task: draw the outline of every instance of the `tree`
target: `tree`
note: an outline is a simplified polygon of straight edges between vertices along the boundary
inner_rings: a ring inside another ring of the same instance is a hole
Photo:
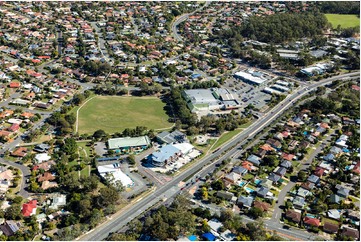
[[[5,218],[11,220],[18,220],[22,219],[21,209],[21,205],[19,204],[13,204],[5,210]]]
[[[95,131],[93,135],[93,138],[98,139],[105,137],[106,135],[105,131],[100,129],[100,130]]]
[[[101,205],[103,206],[107,206],[111,204],[115,204],[115,202],[119,200],[119,194],[114,188],[110,187],[100,188],[99,193],[100,193],[98,199]]]
[[[248,214],[249,216],[254,218],[255,219],[256,219],[263,216],[263,211],[259,208],[255,207],[251,207],[253,208],[249,209]]]
[[[307,172],[306,172],[302,170],[298,173],[298,179],[301,181],[305,181],[306,180],[308,175]]]
[[[212,181],[211,187],[215,190],[219,191],[220,190],[224,190],[225,188],[224,184],[221,180],[217,180],[213,182]]]
[[[75,139],[71,138],[66,138],[62,147],[62,150],[68,155],[70,155],[76,153],[78,149],[77,143],[76,143]]]
[[[204,200],[208,200],[208,189],[206,187],[202,187],[202,199]]]
[[[87,192],[93,191],[93,190],[97,189],[99,181],[99,178],[95,175],[91,175],[91,176],[81,179],[81,182],[83,186],[83,189]]]
[[[132,154],[128,156],[128,161],[130,165],[135,165],[136,163],[134,154]]]

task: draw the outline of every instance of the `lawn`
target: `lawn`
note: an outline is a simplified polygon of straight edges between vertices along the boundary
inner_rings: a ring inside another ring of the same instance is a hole
[[[240,133],[243,129],[236,129],[232,131],[230,131],[228,132],[223,134],[217,141],[212,148],[212,150],[215,150],[216,149],[228,141],[236,135]]]
[[[85,158],[90,156],[92,154],[91,147],[86,145],[88,142],[77,142],[77,143],[79,150],[79,155],[81,158]],[[85,150],[85,154],[84,152]]]
[[[91,134],[97,130],[101,129],[108,133],[122,132],[126,128],[134,128],[137,126],[144,126],[150,129],[160,129],[169,128],[173,125],[168,122],[168,117],[164,109],[165,105],[159,98],[153,97],[128,97],[106,96],[97,96],[87,102],[83,107],[79,109],[79,128],[78,132],[82,134],[86,133]]]
[[[85,178],[89,176],[90,171],[90,167],[88,164],[84,169],[80,171],[80,174],[81,178]]]
[[[360,26],[360,19],[356,16],[358,15],[339,14],[325,14],[326,17],[328,21],[332,24],[333,28],[337,28],[338,24],[339,25],[343,28],[354,27]]]

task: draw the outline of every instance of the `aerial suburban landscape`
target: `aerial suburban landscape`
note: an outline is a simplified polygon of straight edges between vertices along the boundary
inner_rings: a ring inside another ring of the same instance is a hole
[[[7,2],[0,1],[0,241],[7,241],[310,241],[360,241],[360,2],[354,1],[138,1],[48,1]]]

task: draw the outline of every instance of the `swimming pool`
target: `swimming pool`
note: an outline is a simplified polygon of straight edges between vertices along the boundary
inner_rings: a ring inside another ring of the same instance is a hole
[[[258,185],[263,181],[259,179],[255,179],[254,182],[257,186]]]
[[[255,191],[253,189],[246,187],[245,190],[249,193],[253,193]]]
[[[315,215],[310,214],[306,214],[307,217],[312,218],[316,218]]]
[[[247,182],[244,181],[240,182],[239,186],[241,186],[241,187],[245,185],[246,183]]]

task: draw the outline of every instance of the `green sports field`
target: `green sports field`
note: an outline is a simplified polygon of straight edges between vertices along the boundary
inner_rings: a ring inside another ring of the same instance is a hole
[[[345,28],[352,27],[360,26],[360,19],[356,16],[358,15],[340,14],[325,14],[326,17],[328,21],[332,24],[333,28],[337,28],[338,25],[341,25],[341,28]]]
[[[154,97],[128,97],[106,96],[96,96],[85,104],[79,111],[78,130],[79,134],[91,134],[96,130],[101,129],[110,134],[117,132],[121,132],[126,128],[134,128],[137,126],[144,126],[150,129],[160,129],[172,127],[172,123],[168,123],[168,117],[164,109],[165,104],[158,98]]]

